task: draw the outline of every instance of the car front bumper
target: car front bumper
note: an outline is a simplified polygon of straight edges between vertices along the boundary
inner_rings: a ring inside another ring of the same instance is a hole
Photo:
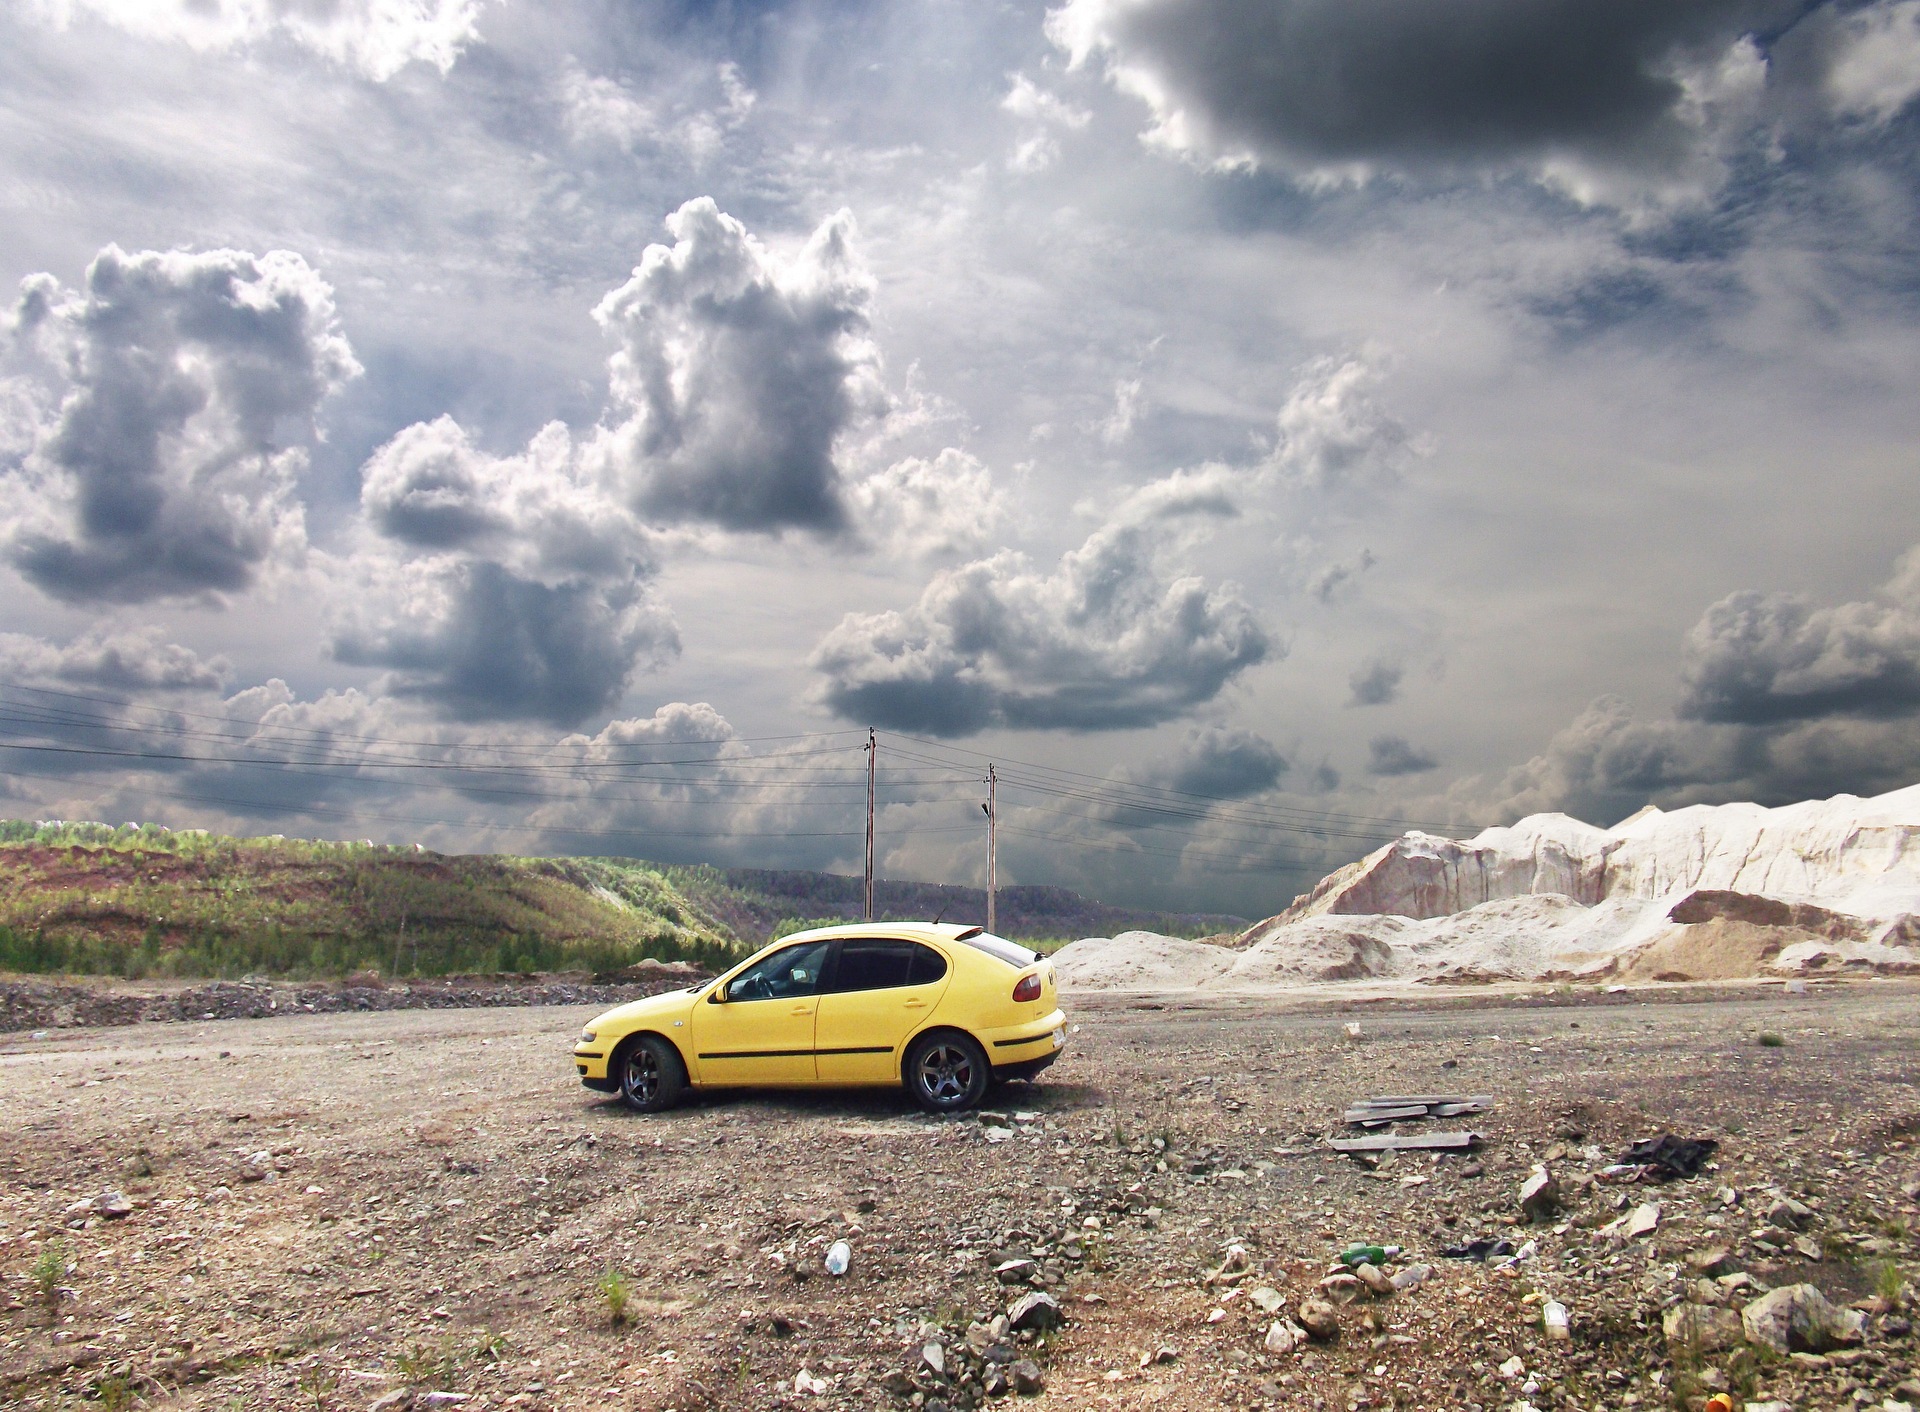
[[[579,1042],[573,1048],[573,1057],[581,1082],[588,1088],[606,1092],[617,1091],[617,1081],[610,1075],[609,1058],[612,1045],[602,1039],[594,1042]]]

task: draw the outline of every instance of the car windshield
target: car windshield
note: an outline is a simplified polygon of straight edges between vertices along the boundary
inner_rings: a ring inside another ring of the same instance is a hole
[[[1025,968],[1038,959],[1038,953],[982,930],[971,933],[963,933],[955,939],[963,944],[976,948],[1016,968]]]

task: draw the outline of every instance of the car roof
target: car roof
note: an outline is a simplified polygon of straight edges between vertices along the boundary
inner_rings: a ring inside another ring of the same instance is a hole
[[[916,921],[883,921],[843,924],[800,932],[781,938],[782,942],[869,938],[930,940],[963,944],[1012,966],[1023,967],[1039,959],[1037,952],[986,932],[977,925]]]

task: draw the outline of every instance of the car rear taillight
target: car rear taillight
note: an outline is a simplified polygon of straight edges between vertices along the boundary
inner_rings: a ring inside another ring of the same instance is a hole
[[[1042,980],[1038,972],[1023,977],[1017,984],[1012,993],[1012,1000],[1021,1003],[1035,1001],[1042,996]]]

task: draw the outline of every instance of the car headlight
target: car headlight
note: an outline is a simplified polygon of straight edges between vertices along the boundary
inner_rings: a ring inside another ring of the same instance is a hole
[[[590,1028],[582,1030],[579,1043],[591,1043],[595,1041],[597,1032]]]

